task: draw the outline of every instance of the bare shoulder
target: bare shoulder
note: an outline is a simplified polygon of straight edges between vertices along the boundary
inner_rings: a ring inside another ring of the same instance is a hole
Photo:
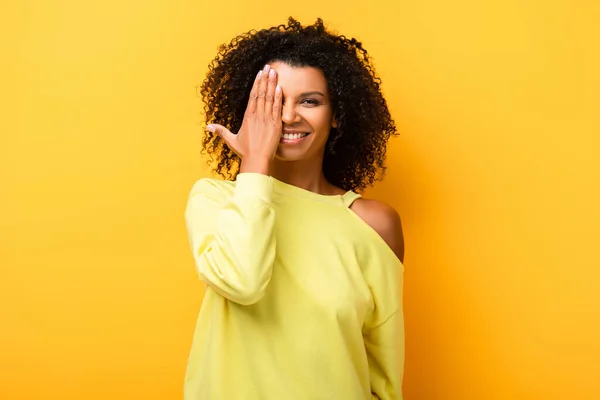
[[[392,206],[380,201],[371,199],[360,198],[353,202],[350,208],[354,212],[370,226],[375,230],[394,252],[401,261],[404,262],[404,242],[402,226],[400,215]]]

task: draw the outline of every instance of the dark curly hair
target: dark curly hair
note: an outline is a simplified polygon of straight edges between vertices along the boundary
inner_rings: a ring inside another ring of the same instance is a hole
[[[368,53],[356,39],[334,34],[326,28],[320,18],[312,25],[304,27],[291,16],[287,25],[281,25],[258,31],[253,30],[235,37],[230,43],[220,45],[218,54],[209,66],[209,73],[200,88],[206,122],[221,124],[233,132],[238,132],[242,124],[250,93],[257,71],[269,62],[280,61],[295,67],[311,66],[322,70],[327,81],[333,112],[337,119],[337,128],[331,128],[326,146],[323,164],[324,177],[331,183],[345,190],[362,190],[382,178],[385,171],[386,144],[391,135],[396,135],[396,127],[380,89],[381,81],[376,74]],[[214,170],[226,178],[235,177],[239,171],[240,159],[224,142],[217,133],[205,132],[202,153],[210,156],[209,163],[219,160]]]

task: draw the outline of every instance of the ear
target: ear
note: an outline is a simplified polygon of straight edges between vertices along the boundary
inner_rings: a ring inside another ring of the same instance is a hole
[[[336,128],[337,128],[338,124],[337,119],[335,116],[332,118],[331,127]]]

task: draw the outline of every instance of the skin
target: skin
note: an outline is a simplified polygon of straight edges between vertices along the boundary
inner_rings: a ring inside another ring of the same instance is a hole
[[[234,134],[221,125],[211,124],[207,129],[220,135],[230,148],[236,152],[242,160],[240,173],[258,173],[272,176],[281,181],[322,195],[342,195],[345,191],[331,184],[325,179],[322,169],[325,148],[330,129],[336,126],[337,122],[330,102],[326,80],[321,70],[311,67],[293,67],[280,61],[273,61],[264,67],[255,80],[241,128],[238,134]],[[403,262],[404,250],[402,229],[399,215],[392,207],[379,201],[360,198],[352,204],[351,209],[377,232],[383,238],[399,259]],[[287,131],[308,132],[308,136],[296,143],[286,143],[282,138],[282,133]]]

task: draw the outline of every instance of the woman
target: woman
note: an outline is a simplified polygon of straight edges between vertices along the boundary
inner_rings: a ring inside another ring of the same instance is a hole
[[[401,399],[404,345],[403,318],[400,296],[403,268],[403,240],[400,219],[394,208],[377,201],[362,198],[355,191],[365,188],[382,176],[387,139],[397,132],[366,51],[358,41],[330,33],[319,18],[314,25],[303,27],[291,17],[288,24],[242,35],[220,49],[201,88],[208,125],[203,149],[218,162],[215,170],[234,180],[200,179],[192,188],[186,210],[186,223],[199,277],[208,285],[195,332],[185,380],[185,400],[290,399]]]

